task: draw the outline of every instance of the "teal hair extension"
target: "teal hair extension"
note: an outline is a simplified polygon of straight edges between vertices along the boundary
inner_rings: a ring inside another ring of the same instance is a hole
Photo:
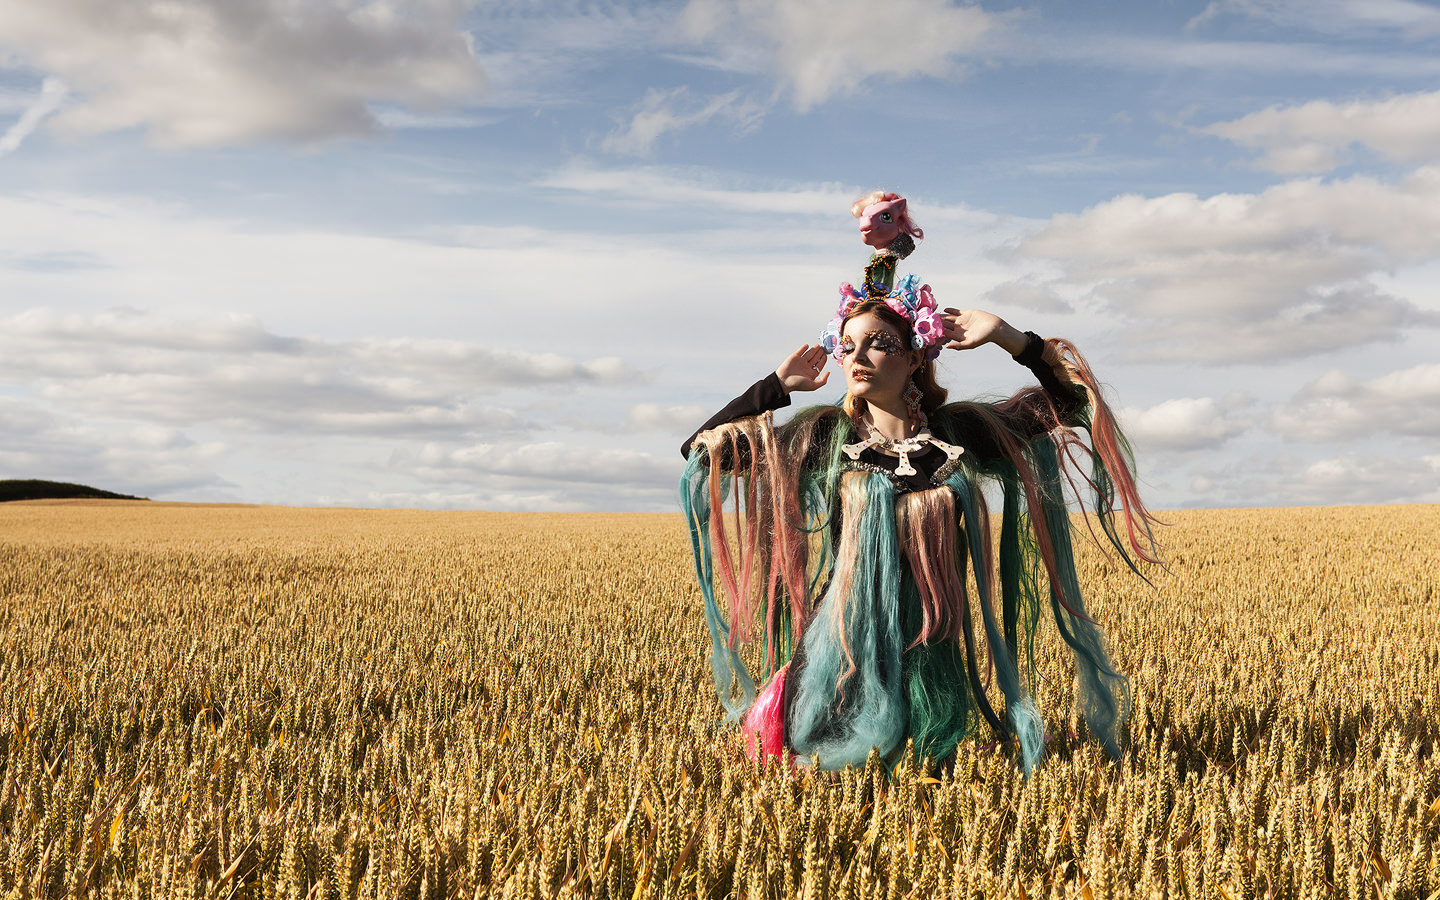
[[[726,723],[737,723],[754,700],[756,690],[753,679],[738,653],[729,647],[729,627],[715,600],[709,530],[710,504],[706,453],[695,452],[690,455],[680,481],[681,502],[689,528],[696,574],[705,603],[705,615],[712,642],[711,667],[717,694],[727,712]],[[722,495],[728,495],[731,479],[726,475]],[[738,699],[732,691],[737,685],[740,692]]]
[[[959,642],[949,640],[913,646],[905,652],[902,660],[906,699],[909,707],[909,735],[918,756],[948,757],[960,742],[974,731],[981,717],[971,685],[965,655]],[[902,589],[902,606],[906,638],[920,630],[918,619],[920,599],[913,579],[905,579]]]
[[[1041,607],[1041,572],[1043,567],[1034,543],[1033,531],[1028,525],[1028,516],[1020,510],[1023,494],[1018,474],[1013,465],[1004,463],[999,474],[1003,492],[1002,522],[999,550],[999,571],[1002,602],[1002,614],[1007,648],[1015,659],[1019,660],[1019,632],[1023,615],[1027,685],[1033,694],[1037,669],[1035,663],[1035,642]]]
[[[1043,720],[1033,700],[1021,684],[1015,660],[1010,653],[1001,628],[995,617],[991,602],[991,585],[985,576],[986,568],[985,557],[989,550],[985,543],[986,530],[982,523],[979,510],[978,491],[965,470],[961,467],[946,480],[962,507],[971,560],[975,568],[979,606],[993,660],[997,680],[1006,699],[1007,715],[1011,729],[1019,742],[1021,768],[1027,777],[1038,763],[1044,748]]]
[[[900,618],[901,563],[894,520],[894,490],[888,476],[859,472],[850,474],[857,481],[841,488],[858,496],[864,505],[858,521],[845,524],[854,529],[855,559],[848,577],[833,577],[813,620],[802,637],[807,662],[790,688],[794,691],[788,719],[790,741],[797,755],[818,757],[822,769],[834,769],[863,764],[873,747],[886,757],[905,737],[908,713],[901,687],[901,657],[904,644]]]
[[[1075,568],[1068,511],[1058,488],[1060,476],[1054,443],[1043,439],[1032,442],[1031,451],[1037,473],[1042,483],[1056,486],[1056,491],[1044,491],[1042,511],[1054,550],[1055,577],[1059,582],[1051,584],[1051,606],[1063,640],[1070,646],[1076,661],[1081,707],[1088,729],[1114,759],[1120,756],[1118,733],[1130,706],[1129,681],[1113,668],[1105,648],[1103,634],[1086,610]]]
[[[1121,536],[1116,523],[1116,503],[1117,495],[1115,482],[1101,454],[1091,453],[1091,471],[1088,480],[1094,494],[1093,509],[1102,531],[1108,542],[1118,553],[1121,559],[1130,570],[1153,588],[1153,583],[1140,569]],[[1133,467],[1133,452],[1124,434],[1117,429],[1114,433],[1124,463]],[[1137,519],[1153,552],[1157,543],[1148,517],[1142,516]],[[1092,426],[1091,417],[1087,409],[1077,413],[1077,426],[1089,431]]]

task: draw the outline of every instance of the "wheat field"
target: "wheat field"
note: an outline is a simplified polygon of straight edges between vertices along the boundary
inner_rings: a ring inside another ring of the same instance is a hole
[[[1181,897],[1185,898],[1440,897],[1440,548],[1440,506],[1170,512],[1162,537],[1169,565],[1149,587],[1089,547],[1081,554],[1082,582],[1136,696],[1123,760],[1106,759],[1073,713],[1072,668],[1051,626],[1041,630],[1035,691],[1049,731],[1045,763],[1025,781],[1007,747],[985,732],[962,744],[952,771],[908,759],[891,778],[876,764],[831,776],[750,764],[721,717],[703,662],[707,641],[682,521],[677,515],[529,515],[177,505],[115,501],[59,501],[0,505],[0,893],[13,897],[355,898],[548,897]]]

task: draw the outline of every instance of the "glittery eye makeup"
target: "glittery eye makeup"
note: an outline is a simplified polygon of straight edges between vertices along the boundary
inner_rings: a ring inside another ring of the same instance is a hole
[[[840,350],[842,355],[847,355],[854,352],[856,348],[855,342],[852,339],[848,338],[843,338],[840,344]]]
[[[869,331],[864,336],[870,339],[871,347],[880,352],[890,355],[901,353],[903,349],[898,338],[888,332],[880,331]]]

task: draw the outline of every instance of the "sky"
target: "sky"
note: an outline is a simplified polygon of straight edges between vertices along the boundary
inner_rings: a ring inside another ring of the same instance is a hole
[[[903,192],[926,238],[901,268],[922,275],[943,305],[990,310],[1018,328],[1074,341],[1103,382],[1135,449],[1142,491],[1154,509],[1440,501],[1440,4],[1403,0],[1264,0],[956,3],[945,0],[608,0],[0,0],[0,477],[72,481],[160,500],[506,510],[675,511],[680,442],[706,418],[819,333],[867,258],[848,205],[872,188]],[[954,397],[1003,397],[1034,379],[996,346],[942,355],[940,377]],[[844,381],[795,401],[834,403]]]

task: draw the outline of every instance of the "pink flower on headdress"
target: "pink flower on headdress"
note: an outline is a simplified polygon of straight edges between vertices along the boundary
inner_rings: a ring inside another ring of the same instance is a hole
[[[934,310],[937,305],[936,301],[929,284],[922,284],[917,292],[918,300],[918,308],[921,310]]]
[[[910,319],[912,314],[910,310],[906,307],[902,298],[898,296],[888,296],[885,300],[888,307],[905,319]]]
[[[932,308],[927,309],[923,308],[918,311],[912,326],[913,334],[922,346],[928,346],[937,342],[943,334],[942,323]]]

